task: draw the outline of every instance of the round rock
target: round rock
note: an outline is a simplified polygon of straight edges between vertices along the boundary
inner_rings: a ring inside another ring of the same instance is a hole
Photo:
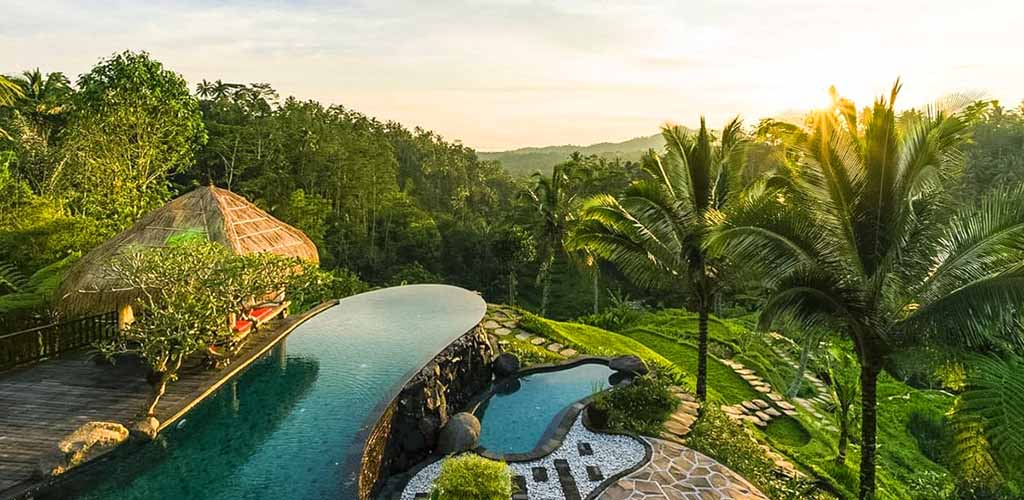
[[[475,416],[469,413],[463,412],[454,415],[441,431],[438,441],[438,452],[445,455],[467,451],[474,449],[477,445],[480,433],[480,422]]]
[[[506,352],[499,355],[493,362],[492,367],[495,374],[499,379],[516,373],[521,368],[521,363],[517,356],[511,353]]]
[[[649,370],[645,363],[638,357],[634,355],[628,355],[612,358],[609,362],[609,367],[613,370],[631,375],[645,375]]]

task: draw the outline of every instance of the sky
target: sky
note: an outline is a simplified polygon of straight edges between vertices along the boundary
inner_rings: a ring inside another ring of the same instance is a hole
[[[144,49],[194,85],[203,79],[269,83],[283,95],[339,104],[379,118],[435,130],[445,137],[484,151],[559,144],[587,144],[650,135],[666,122],[694,125],[703,114],[714,127],[739,114],[749,122],[827,104],[830,84],[862,106],[889,89],[898,76],[905,83],[898,104],[918,107],[952,92],[980,93],[1015,106],[1024,98],[1024,37],[1019,34],[1024,4],[1017,0],[882,0],[636,0],[619,2],[496,0],[255,1],[246,3],[215,0],[100,2],[88,0],[0,0],[0,73],[16,73],[29,68],[64,72],[73,78],[114,52]]]

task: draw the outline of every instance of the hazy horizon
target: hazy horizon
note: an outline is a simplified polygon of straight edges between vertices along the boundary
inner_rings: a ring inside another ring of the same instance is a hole
[[[32,2],[3,2],[12,22],[0,29],[0,72],[10,74],[33,68],[65,72],[72,79],[115,51],[144,50],[187,79],[192,89],[201,79],[269,83],[283,95],[340,104],[372,116],[427,128],[484,152],[537,146],[615,142],[651,135],[666,121],[693,126],[702,113],[714,127],[738,113],[749,121],[825,104],[829,84],[861,105],[889,89],[897,77],[904,79],[901,107],[920,106],[951,92],[979,92],[1015,107],[1023,97],[1024,69],[999,55],[1019,52],[1023,45],[1012,26],[1024,8],[1009,2],[834,2],[824,6],[808,0],[786,0],[772,3],[738,0],[680,7],[669,1],[649,1],[623,6],[577,0],[546,3],[512,0],[425,3],[404,1],[330,3],[313,1],[261,2],[247,7],[230,1],[191,0],[180,4],[43,0]]]

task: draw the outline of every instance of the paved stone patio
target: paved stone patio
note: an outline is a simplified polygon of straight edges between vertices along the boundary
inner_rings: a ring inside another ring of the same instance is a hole
[[[597,500],[682,500],[747,499],[768,500],[766,496],[739,475],[710,458],[676,443],[647,437],[653,448],[652,460],[645,467],[617,481],[598,496]]]

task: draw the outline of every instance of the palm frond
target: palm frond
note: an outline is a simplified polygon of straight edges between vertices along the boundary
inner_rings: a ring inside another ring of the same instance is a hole
[[[1024,464],[1024,358],[1016,356],[1009,356],[1001,358],[992,356],[973,356],[969,362],[971,369],[967,379],[968,387],[961,397],[963,405],[962,411],[976,415],[984,428],[987,439],[1002,463],[1011,464]],[[1024,472],[1024,465],[1018,465],[1017,469]]]

